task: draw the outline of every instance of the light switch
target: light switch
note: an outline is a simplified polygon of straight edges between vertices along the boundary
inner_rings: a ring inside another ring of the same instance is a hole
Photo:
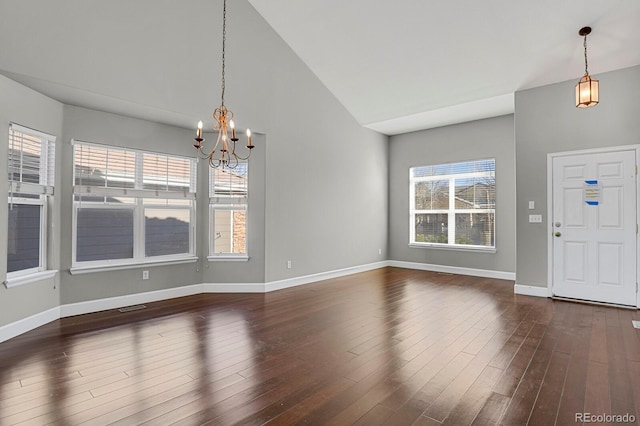
[[[535,201],[530,201],[529,200],[528,205],[529,210],[531,210],[535,209]]]
[[[534,215],[529,215],[529,223],[542,223],[542,215],[540,214],[532,214]]]

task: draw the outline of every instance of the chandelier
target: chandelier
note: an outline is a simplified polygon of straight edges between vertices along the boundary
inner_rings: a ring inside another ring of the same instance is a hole
[[[584,108],[597,105],[599,101],[599,82],[591,77],[588,72],[587,51],[587,35],[591,33],[591,27],[584,27],[579,30],[579,35],[584,37],[583,47],[584,45],[585,73],[584,75],[576,85],[575,89],[576,103],[576,107]]]
[[[226,33],[226,0],[223,0],[223,23],[222,46],[222,68],[221,91],[221,105],[214,110],[213,115],[214,121],[213,130],[218,132],[217,140],[211,151],[207,153],[203,148],[202,143],[205,139],[202,136],[203,121],[199,121],[196,134],[194,147],[195,147],[200,157],[208,160],[209,165],[214,168],[225,168],[234,169],[238,164],[239,160],[247,160],[249,157],[253,148],[250,129],[246,129],[248,154],[244,158],[236,152],[236,144],[239,139],[236,136],[235,124],[233,120],[234,113],[227,109],[224,102],[225,88],[225,55]]]

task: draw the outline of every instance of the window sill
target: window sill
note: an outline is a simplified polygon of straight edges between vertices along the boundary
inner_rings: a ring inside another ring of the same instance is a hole
[[[460,245],[431,244],[429,243],[410,243],[409,247],[415,248],[438,249],[457,251],[477,252],[488,253],[496,253],[495,247],[466,246]]]
[[[208,261],[246,261],[244,262],[249,261],[250,258],[246,255],[239,256],[225,255],[216,255],[212,256],[207,256]]]
[[[45,271],[37,272],[25,275],[9,278],[7,278],[4,284],[7,289],[12,288],[23,285],[47,279],[53,277],[57,274],[58,270],[47,270]]]
[[[171,259],[153,260],[131,263],[109,264],[104,263],[99,265],[83,266],[74,266],[69,270],[72,275],[76,275],[99,272],[119,270],[132,269],[147,266],[174,265],[177,264],[193,263],[198,261],[198,257],[192,257]]]

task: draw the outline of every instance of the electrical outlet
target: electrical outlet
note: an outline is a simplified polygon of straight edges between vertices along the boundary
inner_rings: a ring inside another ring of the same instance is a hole
[[[142,273],[142,279],[144,280],[148,280],[149,278],[149,272],[148,270],[144,270]]]
[[[528,205],[529,210],[534,210],[535,208],[535,201],[530,201],[529,200]]]
[[[382,250],[383,249],[379,248],[378,253],[380,256],[382,254]]]
[[[287,262],[287,269],[291,269],[292,267],[292,262],[293,261],[289,260]]]
[[[531,214],[533,215],[529,215],[529,223],[542,223],[543,219],[541,214]]]

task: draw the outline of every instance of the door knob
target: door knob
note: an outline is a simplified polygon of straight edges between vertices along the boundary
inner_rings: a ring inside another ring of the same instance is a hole
[[[555,227],[560,227],[561,225],[561,223],[559,222],[555,222]]]
[[[555,232],[555,237],[560,237],[561,236],[561,232]]]

